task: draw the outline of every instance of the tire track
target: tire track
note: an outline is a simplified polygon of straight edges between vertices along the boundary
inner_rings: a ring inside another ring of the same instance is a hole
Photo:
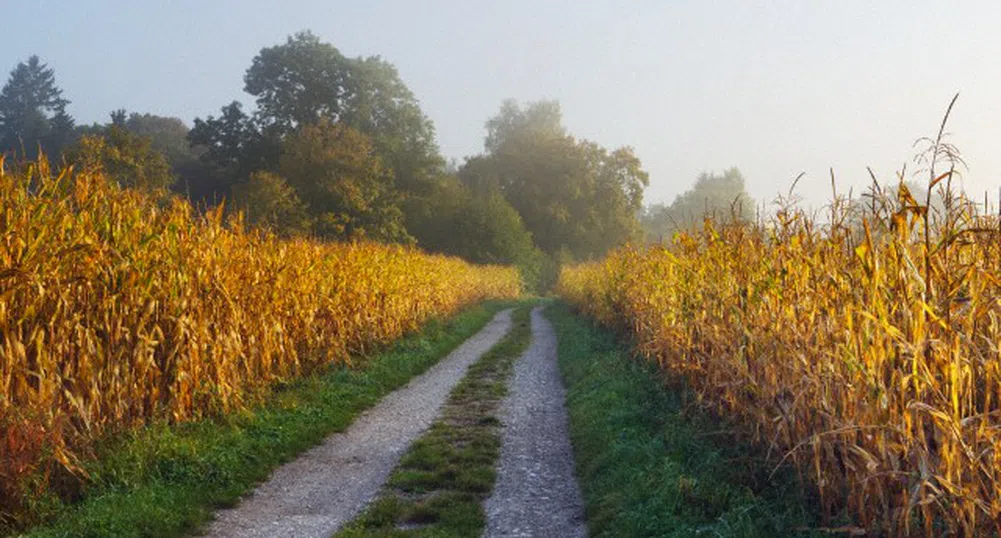
[[[556,361],[556,336],[551,324],[542,316],[540,307],[532,311],[533,340],[531,346],[517,363],[501,416],[504,425],[503,442],[497,481],[493,493],[485,505],[488,521],[485,536],[489,538],[512,537],[551,537],[570,538],[587,536],[582,496],[576,480],[572,446],[569,439],[568,417],[565,405],[565,391]]]

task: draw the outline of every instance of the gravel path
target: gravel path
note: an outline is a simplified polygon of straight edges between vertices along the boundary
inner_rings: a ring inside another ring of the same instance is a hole
[[[386,396],[379,404],[360,415],[348,429],[327,438],[323,443],[275,471],[271,478],[235,508],[219,511],[207,532],[207,536],[233,538],[270,537],[327,538],[356,515],[374,498],[401,456],[411,442],[429,427],[452,388],[463,376],[470,365],[504,336],[511,327],[511,310],[500,313],[483,329],[460,346],[439,363],[404,387]]]
[[[504,403],[501,416],[504,427],[502,451],[496,486],[485,506],[488,522],[485,537],[537,537],[558,538],[585,537],[587,533],[580,490],[575,477],[573,454],[568,432],[568,418],[565,406],[565,392],[556,361],[556,337],[551,325],[538,308],[532,311],[533,343],[516,364],[508,395]]]

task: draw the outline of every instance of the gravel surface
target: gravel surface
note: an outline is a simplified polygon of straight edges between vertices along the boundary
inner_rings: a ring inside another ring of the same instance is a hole
[[[558,538],[585,537],[587,533],[582,497],[576,480],[572,447],[569,439],[565,392],[556,361],[556,337],[551,325],[538,308],[532,311],[533,343],[516,364],[508,395],[503,405],[501,417],[504,427],[502,451],[496,486],[485,506],[488,522],[485,537],[537,537]]]
[[[346,431],[329,436],[323,443],[275,471],[269,480],[260,486],[237,507],[217,512],[216,519],[206,531],[212,537],[294,537],[298,538],[319,537],[328,538],[342,525],[349,521],[374,499],[409,444],[430,426],[453,386],[462,378],[468,367],[502,338],[511,327],[511,310],[500,313],[483,329],[460,346],[439,363],[404,387],[386,396],[379,404],[360,415]]]

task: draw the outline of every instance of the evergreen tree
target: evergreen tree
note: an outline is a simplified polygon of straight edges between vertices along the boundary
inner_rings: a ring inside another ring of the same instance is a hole
[[[27,158],[35,158],[39,147],[52,156],[57,156],[72,136],[74,121],[66,112],[65,108],[69,103],[55,83],[54,71],[41,62],[38,56],[33,55],[25,62],[20,63],[12,70],[8,80],[0,92],[0,151],[7,153],[24,151]]]

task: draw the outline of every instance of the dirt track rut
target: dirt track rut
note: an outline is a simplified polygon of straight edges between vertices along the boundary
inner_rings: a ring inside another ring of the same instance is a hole
[[[569,438],[565,391],[557,364],[557,338],[551,325],[537,307],[532,313],[533,343],[516,364],[508,395],[503,406],[501,417],[504,427],[502,451],[496,486],[485,506],[488,518],[486,538],[517,537],[575,538],[587,536],[582,497],[576,479],[572,447]]]

